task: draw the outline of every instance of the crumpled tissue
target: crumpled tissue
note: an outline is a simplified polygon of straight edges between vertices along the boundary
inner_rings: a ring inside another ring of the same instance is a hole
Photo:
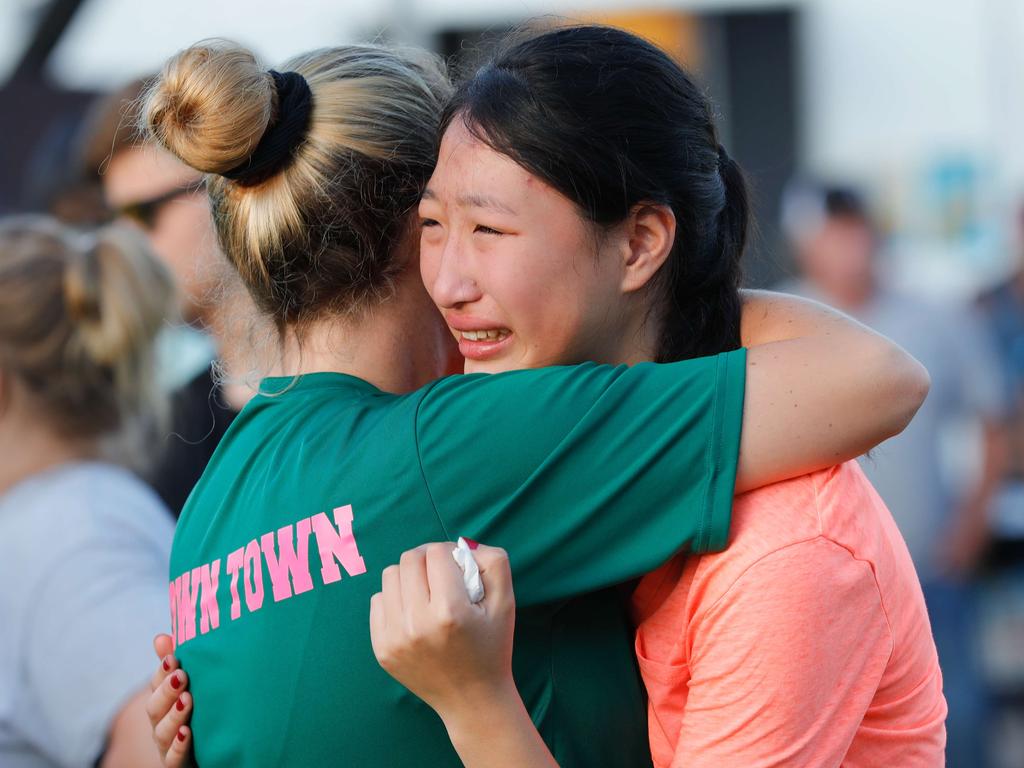
[[[472,551],[464,538],[459,536],[456,548],[452,552],[452,556],[462,571],[465,586],[471,603],[480,603],[484,598],[484,590],[478,565]]]

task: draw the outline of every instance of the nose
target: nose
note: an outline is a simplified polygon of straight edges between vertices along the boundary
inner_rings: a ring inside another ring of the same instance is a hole
[[[474,273],[472,256],[457,237],[449,236],[441,243],[426,246],[421,254],[421,262],[424,266],[424,276],[427,287],[435,303],[442,308],[455,308],[478,300],[482,295]]]

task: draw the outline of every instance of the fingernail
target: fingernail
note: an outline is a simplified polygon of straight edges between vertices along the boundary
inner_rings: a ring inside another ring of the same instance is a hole
[[[172,688],[177,689],[181,686],[181,682],[180,677],[176,672],[170,679],[170,681]]]
[[[184,742],[186,738],[186,736],[183,730],[179,729],[177,733],[177,738],[180,742]]]
[[[470,549],[473,550],[477,549],[479,547],[479,543],[476,541],[467,537],[463,537],[467,544]]]
[[[162,664],[164,671],[169,671],[170,669],[170,664],[168,660],[169,657],[164,657]]]
[[[185,707],[182,697],[179,696],[175,703],[175,707],[179,712],[184,711]]]

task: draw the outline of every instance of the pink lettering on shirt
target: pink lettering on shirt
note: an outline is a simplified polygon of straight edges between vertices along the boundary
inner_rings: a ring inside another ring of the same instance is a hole
[[[188,604],[190,576],[190,572],[187,571],[178,577],[175,581],[177,608],[176,636],[178,644],[185,642],[190,638],[187,627],[188,617]],[[194,628],[194,605],[193,607],[193,630]]]
[[[212,629],[217,629],[219,625],[219,606],[217,600],[217,594],[219,583],[219,576],[221,560],[217,559],[211,564],[204,564],[200,571],[200,579],[202,587],[201,613],[200,630],[201,634],[205,634]]]
[[[322,566],[321,573],[324,585],[341,580],[341,575],[336,560],[343,566],[350,577],[366,573],[365,563],[359,552],[352,530],[353,515],[351,504],[333,509],[335,524],[333,526],[325,513],[319,513],[312,518],[312,525],[316,538]]]
[[[238,588],[238,576],[243,564],[244,549],[240,548],[228,554],[227,565],[227,569],[231,576],[230,589],[232,599],[231,608],[231,619],[235,620],[239,618],[241,614],[240,602]]]
[[[308,560],[308,541],[311,530],[311,520],[307,518],[296,523],[297,549],[293,541],[293,525],[285,526],[277,530],[277,549],[280,554],[275,554],[274,533],[270,532],[261,536],[261,546],[270,576],[275,601],[279,601],[292,597],[292,584],[296,595],[313,589]]]
[[[200,566],[192,569],[189,580],[188,574],[183,574],[184,578],[182,584],[182,604],[178,607],[186,615],[184,624],[185,634],[183,641],[192,640],[196,635],[196,610],[200,588]]]
[[[174,647],[176,647],[178,642],[177,635],[177,627],[176,623],[177,609],[177,589],[173,580],[169,585],[169,596],[171,620],[171,627],[170,632]]]
[[[255,539],[248,543],[245,550],[244,572],[243,581],[246,605],[250,612],[256,612],[262,607],[264,598],[262,559],[259,544]]]
[[[228,554],[226,568],[230,576],[231,620],[239,619],[242,613],[238,582],[241,576],[248,613],[254,613],[263,607],[265,597],[263,567],[266,560],[275,603],[314,589],[309,560],[309,538],[315,534],[321,565],[320,573],[324,586],[341,580],[340,565],[350,577],[366,573],[366,564],[358,548],[353,531],[353,512],[350,504],[333,508],[333,523],[327,513],[322,512],[269,532]],[[196,612],[200,611],[199,632],[203,635],[220,627],[218,595],[221,563],[220,558],[181,574],[169,584],[171,632],[175,647],[196,637]]]

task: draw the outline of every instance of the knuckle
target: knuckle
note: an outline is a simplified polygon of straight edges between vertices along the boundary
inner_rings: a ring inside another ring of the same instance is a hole
[[[395,666],[395,654],[392,648],[386,647],[377,650],[375,654],[379,665],[386,670],[391,671]]]
[[[464,625],[466,617],[458,607],[446,604],[441,606],[438,610],[436,616],[436,624],[438,629],[447,636],[460,630]]]
[[[443,556],[448,556],[454,546],[449,543],[433,542],[428,544],[426,550],[428,555],[435,558]]]
[[[418,559],[422,554],[415,549],[411,549],[403,552],[400,557],[400,566],[407,567]]]

